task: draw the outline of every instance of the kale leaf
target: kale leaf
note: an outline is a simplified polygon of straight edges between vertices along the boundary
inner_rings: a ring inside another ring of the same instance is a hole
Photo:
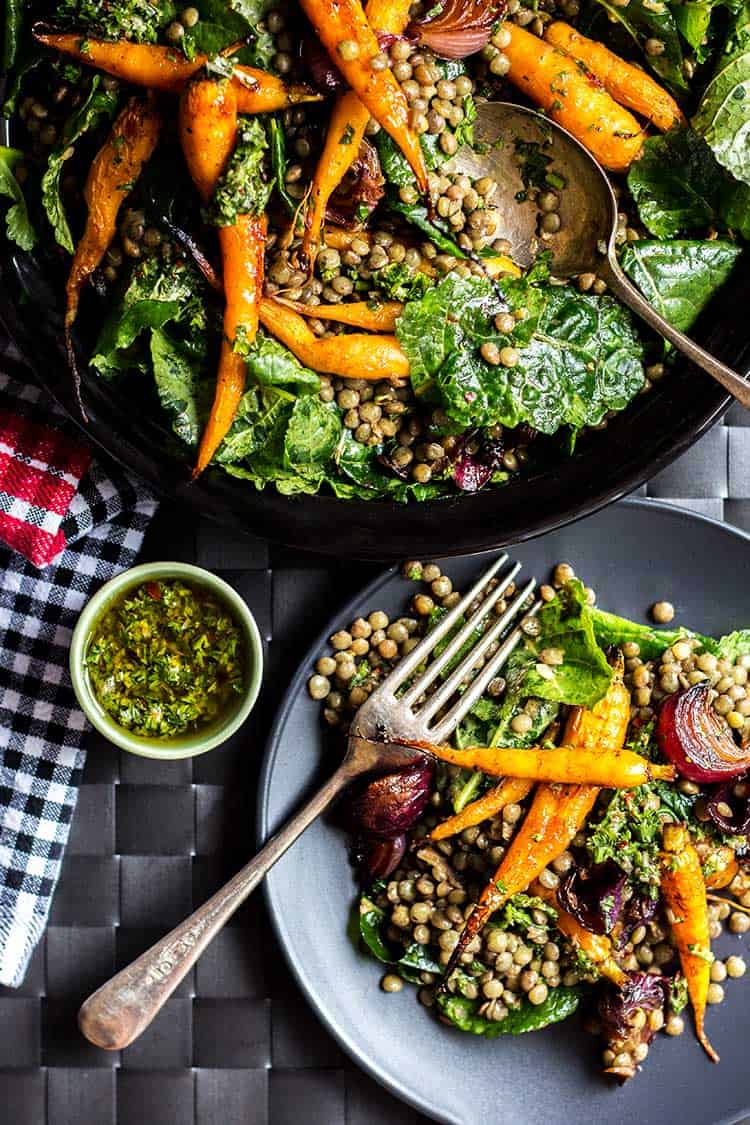
[[[288,163],[286,152],[286,135],[279,115],[274,115],[268,118],[271,164],[276,188],[289,214],[294,215],[297,209],[297,203],[291,196],[286,187],[286,175]]]
[[[42,202],[58,243],[70,253],[74,253],[75,247],[60,194],[60,181],[63,167],[71,149],[83,135],[111,119],[117,106],[117,94],[104,89],[100,75],[94,75],[86,101],[65,121],[60,142],[51,153],[41,182]]]
[[[404,503],[411,497],[419,500],[429,499],[444,495],[450,491],[450,483],[444,480],[436,479],[425,484],[410,481],[388,474],[379,460],[383,450],[378,446],[366,446],[356,441],[350,430],[344,429],[334,455],[334,462],[341,476],[331,477],[329,483],[336,496],[345,499],[360,498],[370,500],[382,498]]]
[[[162,407],[171,421],[172,427],[178,438],[191,447],[197,446],[210,408],[212,395],[211,383],[202,370],[203,348],[176,338],[163,328],[153,327],[150,336],[150,352],[156,389]]]
[[[746,1],[735,16],[715,72],[704,92],[693,122],[694,128],[707,142],[719,163],[740,181],[750,185],[750,0]]]
[[[605,695],[612,678],[612,670],[596,638],[591,610],[587,603],[582,583],[575,579],[566,584],[558,593],[554,600],[545,604],[537,616],[542,630],[533,641],[533,649],[537,653],[547,648],[560,649],[564,660],[558,665],[536,663],[530,664],[523,681],[523,690],[526,694],[543,699],[590,707]]]
[[[648,660],[655,659],[680,638],[698,636],[704,649],[715,653],[715,642],[709,638],[701,636],[684,627],[667,630],[654,629],[651,625],[634,622],[602,610],[597,607],[591,607],[590,612],[596,638],[603,648],[613,645],[620,646],[628,642],[636,642],[639,646],[641,659]]]
[[[272,70],[272,60],[276,50],[273,37],[258,26],[269,9],[274,6],[271,0],[196,0],[194,6],[199,10],[200,18],[192,28],[187,28],[180,42],[182,49],[188,58],[194,58],[196,54],[205,54],[212,60],[223,50],[233,44],[244,42],[240,50],[232,55],[232,62]]]
[[[14,169],[24,159],[24,154],[18,150],[0,146],[0,196],[9,198],[11,202],[5,217],[5,225],[8,238],[24,250],[31,250],[36,242],[36,234],[29,218],[25,200],[21,187],[14,173]]]
[[[132,347],[145,329],[158,329],[170,322],[179,322],[187,325],[193,338],[206,332],[207,316],[204,300],[205,286],[196,270],[182,261],[167,267],[159,258],[152,258],[137,265],[120,300],[114,305],[105,321],[94,349],[91,364],[107,378],[131,368],[144,370],[148,366],[144,358],[133,351]]]
[[[480,999],[470,1000],[464,997],[445,993],[437,996],[437,1003],[441,1013],[455,1026],[463,1031],[492,1038],[508,1034],[515,1035],[539,1030],[566,1019],[576,1011],[579,1005],[582,993],[579,988],[560,986],[550,990],[546,999],[536,1007],[525,999],[518,1008],[509,1010],[503,1021],[491,1020],[480,1014],[480,1008],[484,1002]]]
[[[500,335],[492,319],[505,305],[488,279],[448,275],[417,301],[408,302],[397,325],[397,336],[409,359],[412,384],[417,395],[439,403],[453,421],[465,427],[501,423],[511,428],[525,422],[544,433],[552,434],[565,424],[575,428],[598,424],[609,410],[622,409],[643,386],[642,347],[629,313],[613,298],[587,296],[568,286],[549,286],[538,275],[502,281],[504,296],[512,309],[524,308],[528,314],[511,335]],[[514,367],[492,366],[481,356],[480,347],[486,341],[519,349],[518,361]]]
[[[428,972],[437,975],[442,974],[443,968],[428,948],[414,941],[404,948],[388,941],[386,933],[388,923],[385,913],[373,900],[372,896],[382,890],[383,884],[380,880],[371,888],[370,892],[362,894],[357,905],[357,924],[351,927],[352,932],[372,956],[382,963],[393,966],[402,978],[413,983],[422,984],[421,973]]]
[[[2,37],[2,52],[0,56],[0,70],[7,73],[14,66],[20,46],[24,19],[25,0],[4,0],[4,29]]]
[[[656,4],[649,0],[631,0],[625,7],[611,0],[595,0],[606,13],[607,20],[596,20],[595,38],[609,39],[612,25],[621,32],[622,38],[636,46],[647,64],[662,80],[677,93],[687,89],[683,68],[683,55],[678,28],[671,10],[665,3]],[[646,42],[655,39],[663,44],[663,50],[658,54],[652,54],[646,50]]]
[[[249,377],[264,386],[282,387],[300,394],[316,393],[320,387],[320,379],[316,372],[304,367],[288,349],[273,337],[259,331],[251,347],[244,352]]]
[[[689,330],[703,309],[728,278],[742,250],[738,245],[729,240],[708,240],[636,241],[627,245],[621,256],[621,263],[625,271],[651,304],[667,321],[683,332]]]

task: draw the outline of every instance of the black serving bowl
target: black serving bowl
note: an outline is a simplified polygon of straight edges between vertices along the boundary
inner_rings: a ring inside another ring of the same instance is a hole
[[[144,380],[110,384],[88,368],[84,359],[101,315],[91,294],[80,316],[82,393],[89,420],[86,433],[108,453],[141,476],[161,494],[179,499],[222,523],[297,548],[364,559],[394,559],[411,555],[449,555],[480,551],[536,536],[587,515],[631,491],[679,455],[714,423],[731,402],[720,387],[691,364],[681,360],[665,379],[602,429],[582,437],[573,456],[563,454],[505,486],[423,503],[344,501],[327,495],[283,497],[270,487],[262,492],[213,468],[194,483],[188,482],[189,457],[174,437],[156,402],[148,400]],[[62,343],[63,262],[14,251],[5,244],[0,251],[0,319],[39,382],[73,417],[79,420]],[[747,310],[750,291],[750,266],[745,255],[696,328],[695,339],[740,372],[750,371],[750,323]]]

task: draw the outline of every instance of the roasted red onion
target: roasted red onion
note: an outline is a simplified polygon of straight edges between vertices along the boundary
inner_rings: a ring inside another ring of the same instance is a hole
[[[620,989],[607,982],[600,994],[598,1009],[604,1035],[610,1048],[616,1054],[625,1053],[630,1055],[637,1046],[650,1043],[656,1033],[648,1019],[639,1027],[634,1026],[634,1015],[639,1010],[648,1013],[654,1011],[665,1011],[670,979],[642,972],[628,972],[626,982]],[[633,1076],[638,1066],[634,1063],[623,1066],[615,1065],[606,1068],[606,1072],[614,1075],[623,1081]]]
[[[405,853],[407,844],[407,836],[402,833],[388,840],[378,839],[374,837],[363,838],[359,843],[358,854],[361,872],[364,880],[367,884],[378,879],[387,879],[398,866]]]
[[[600,934],[610,933],[619,919],[623,906],[623,892],[627,876],[616,862],[610,859],[590,867],[573,867],[561,881],[557,897],[562,908],[572,914],[581,925],[590,932]]]
[[[716,788],[707,803],[706,809],[711,819],[722,831],[732,835],[747,835],[750,831],[750,774],[724,783]]]
[[[496,471],[501,468],[504,447],[501,439],[491,438],[485,434],[474,433],[466,435],[459,440],[453,468],[454,479],[459,488],[468,492],[478,491],[488,482]]]
[[[406,34],[418,42],[419,46],[427,47],[440,57],[454,59],[467,57],[480,51],[489,42],[493,25],[505,9],[505,0],[445,0],[439,12],[425,19],[413,21]]]
[[[357,157],[353,163],[343,183],[331,197],[326,208],[326,218],[330,221],[350,229],[362,226],[367,217],[374,209],[384,194],[384,180],[377,151],[369,141],[363,140]]]
[[[409,830],[422,815],[427,804],[434,770],[433,762],[426,759],[408,770],[379,777],[369,782],[351,801],[350,811],[357,827],[365,836],[383,839],[392,839]]]
[[[711,704],[709,685],[703,681],[682,692],[667,696],[662,705],[657,719],[656,734],[660,750],[669,761],[673,763],[683,777],[696,782],[720,781],[746,772],[750,766],[750,748],[743,749],[735,741],[728,726],[718,715]]]
[[[634,892],[625,904],[620,917],[620,928],[617,934],[617,945],[620,949],[627,943],[635,929],[653,918],[656,912],[658,900],[646,894]]]
[[[308,35],[302,40],[301,53],[301,59],[309,74],[312,82],[319,92],[330,95],[339,93],[346,88],[346,82],[326,51],[318,40],[312,35]]]

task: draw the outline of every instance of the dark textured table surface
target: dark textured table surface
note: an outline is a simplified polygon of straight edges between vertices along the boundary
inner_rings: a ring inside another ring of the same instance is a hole
[[[48,929],[21,990],[0,989],[0,1121],[20,1125],[392,1125],[424,1121],[350,1064],[291,983],[259,896],[253,897],[212,945],[149,1030],[133,1046],[118,1054],[89,1047],[76,1031],[75,1012],[84,996],[202,901],[245,861],[253,845],[255,784],[266,731],[287,681],[310,640],[339,605],[379,569],[359,563],[335,563],[274,548],[256,540],[237,538],[165,502],[148,537],[144,557],[190,560],[223,574],[247,598],[267,643],[266,678],[259,706],[244,731],[223,748],[191,761],[162,764],[119,753],[98,736],[88,738],[88,759],[69,846]],[[649,484],[647,493],[750,529],[750,417],[735,409],[693,449]]]

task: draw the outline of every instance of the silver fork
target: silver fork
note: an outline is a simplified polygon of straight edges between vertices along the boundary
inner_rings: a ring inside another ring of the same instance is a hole
[[[89,997],[79,1011],[79,1028],[94,1045],[109,1049],[123,1049],[143,1032],[206,947],[275,863],[296,840],[351,782],[367,773],[386,773],[406,768],[422,758],[422,752],[399,744],[399,738],[444,743],[481,695],[522,638],[521,625],[513,625],[536,589],[534,578],[528,581],[491,625],[486,620],[520,572],[520,563],[512,564],[493,589],[489,583],[509,560],[504,554],[494,562],[469,591],[396,666],[359,709],[351,725],[346,755],[335,773],[295,816],[222,888],[189,917]],[[474,601],[484,595],[483,600],[439,654],[422,671],[422,665],[459,622]],[[478,627],[485,626],[481,636],[462,654]],[[525,618],[535,615],[541,603],[537,601],[525,611]],[[443,672],[446,676],[429,696],[425,694]]]

